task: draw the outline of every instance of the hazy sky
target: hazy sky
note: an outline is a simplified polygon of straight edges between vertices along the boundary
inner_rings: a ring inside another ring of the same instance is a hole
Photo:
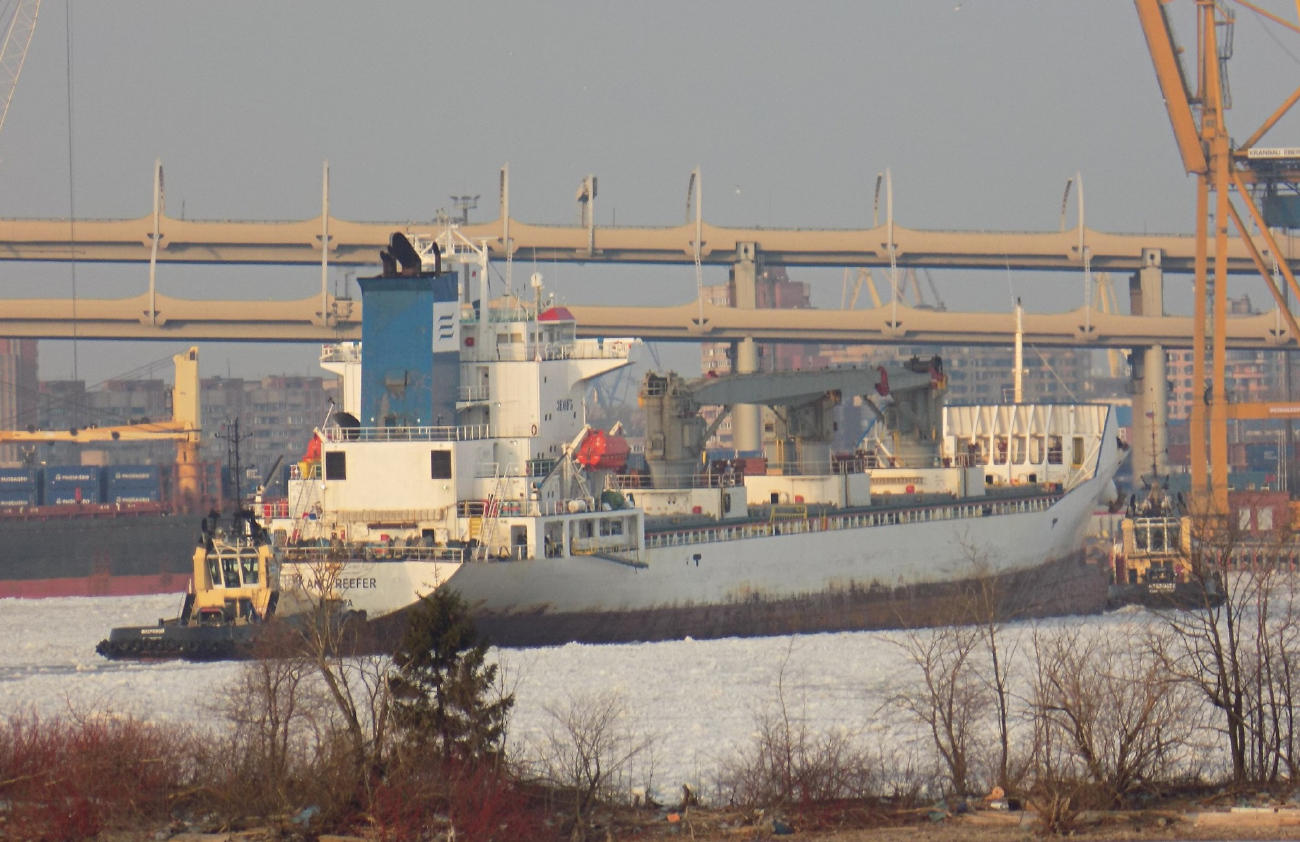
[[[574,222],[574,192],[584,174],[599,176],[598,223],[680,224],[690,168],[703,167],[705,219],[718,224],[814,227],[869,226],[875,174],[892,167],[898,224],[921,228],[1055,230],[1065,180],[1079,169],[1084,175],[1089,225],[1109,231],[1191,231],[1195,184],[1183,174],[1134,8],[1125,0],[1062,3],[1027,0],[673,3],[209,3],[71,2],[46,1],[0,142],[0,215],[66,218],[73,197],[77,217],[138,217],[150,211],[153,160],[165,162],[168,212],[193,218],[302,219],[319,214],[321,160],[330,159],[332,214],[357,220],[428,220],[455,193],[483,194],[475,219],[496,218],[497,169],[511,165],[513,216],[529,222]],[[1240,8],[1231,71],[1234,134],[1243,139],[1300,81],[1300,36],[1265,27]],[[572,303],[681,303],[695,294],[691,268],[559,266],[540,266],[549,286]],[[319,269],[163,267],[157,272],[160,291],[189,297],[301,297],[319,286]],[[204,374],[316,373],[316,347],[204,345]],[[81,342],[77,354],[79,375],[93,382],[175,352],[176,344]],[[1005,309],[1011,293],[1004,273],[944,273],[935,278],[950,309]],[[1017,275],[1011,281],[1030,309],[1057,310],[1080,306],[1082,278],[1071,275]],[[8,297],[70,294],[71,268],[2,263],[0,281]],[[135,295],[147,287],[147,266],[77,266],[79,296]],[[839,305],[840,271],[795,270],[791,277],[812,282],[817,304]],[[42,342],[42,377],[67,377],[72,371],[71,343]],[[1270,133],[1266,145],[1300,145],[1300,121],[1288,118]],[[1184,44],[1191,46],[1191,1],[1176,4]],[[1190,281],[1170,277],[1170,305],[1180,310]],[[1293,19],[1292,0],[1264,0],[1265,7]],[[1261,282],[1237,285],[1266,300]],[[69,130],[69,25],[71,29],[71,134]]]

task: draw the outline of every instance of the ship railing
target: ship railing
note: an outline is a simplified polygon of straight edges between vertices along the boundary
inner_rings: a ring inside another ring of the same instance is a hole
[[[354,342],[344,344],[323,344],[320,359],[320,363],[359,363],[361,359],[361,349]]]
[[[475,470],[475,478],[496,478],[500,477],[513,478],[519,478],[535,476],[531,471],[532,467],[531,463],[512,462],[508,463],[493,462],[479,463]]]
[[[391,544],[374,544],[335,546],[289,546],[281,549],[286,563],[316,563],[321,564],[360,560],[371,561],[407,560],[428,561],[463,562],[467,560],[467,551],[461,548],[414,546],[406,546],[399,542]]]
[[[957,503],[866,512],[827,513],[793,520],[784,519],[761,522],[750,521],[736,524],[719,523],[701,527],[645,534],[645,546],[649,549],[828,531],[836,531],[913,523],[935,522],[1045,511],[1060,498],[1056,496],[1036,496],[1014,500]]]
[[[679,480],[677,484],[672,486],[665,486],[663,490],[730,487],[737,484],[740,475],[720,473],[694,474],[690,477]],[[649,473],[626,474],[610,475],[607,486],[619,490],[656,489]]]
[[[532,321],[534,316],[533,312],[530,308],[516,307],[488,307],[487,323],[507,323]],[[479,320],[477,315],[469,315],[461,319],[462,326],[469,326],[477,324]]]
[[[570,542],[570,555],[589,555],[607,553],[635,553],[638,549],[632,536],[608,536],[610,537],[573,538]]]
[[[456,503],[458,517],[479,518],[491,516],[506,517],[536,517],[543,513],[542,508],[537,501],[513,500],[463,500]]]
[[[329,442],[422,441],[466,441],[498,437],[497,427],[490,425],[464,425],[455,426],[357,427],[353,428],[335,427],[328,427],[320,431],[323,437]]]
[[[500,344],[489,348],[475,348],[467,357],[477,362],[492,361],[526,362],[533,361],[605,359],[626,359],[629,352],[629,343],[621,340],[599,343],[594,340],[583,340],[574,342],[521,343]]]
[[[290,479],[294,480],[309,479],[322,479],[321,465],[319,461],[308,462],[294,464],[290,466]],[[307,465],[308,469],[305,474],[302,469],[302,465]]]
[[[488,399],[490,390],[486,385],[467,386],[461,385],[458,391],[458,399],[461,401],[484,401]]]

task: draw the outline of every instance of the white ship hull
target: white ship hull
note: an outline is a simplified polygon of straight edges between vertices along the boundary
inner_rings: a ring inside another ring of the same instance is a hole
[[[547,645],[571,641],[601,642],[758,635],[896,626],[953,620],[954,598],[970,585],[996,587],[1005,616],[1034,616],[1101,611],[1106,598],[1105,571],[1083,563],[1081,547],[1088,520],[1109,487],[1118,460],[1111,445],[1093,477],[1061,497],[1018,500],[976,499],[944,506],[844,512],[829,517],[762,525],[762,537],[708,541],[706,529],[680,534],[683,544],[645,549],[639,559],[597,555],[503,561],[446,562],[351,559],[338,568],[336,592],[352,610],[365,612],[372,621],[393,616],[392,628],[400,628],[400,612],[437,587],[453,587],[472,607],[482,631],[501,645]],[[312,577],[306,565],[285,564],[286,582]],[[302,603],[308,595],[286,591],[286,606]]]

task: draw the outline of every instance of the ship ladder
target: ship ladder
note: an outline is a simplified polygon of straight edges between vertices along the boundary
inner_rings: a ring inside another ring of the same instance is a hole
[[[479,543],[475,553],[476,560],[486,560],[491,546],[496,533],[502,506],[502,497],[506,487],[506,476],[502,474],[499,464],[494,470],[494,483],[492,492],[485,503],[483,519],[479,530]]]

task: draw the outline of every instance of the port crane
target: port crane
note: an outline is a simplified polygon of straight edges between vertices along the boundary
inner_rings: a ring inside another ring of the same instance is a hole
[[[1196,178],[1196,220],[1194,270],[1194,305],[1193,382],[1205,385],[1204,400],[1192,403],[1190,431],[1192,495],[1207,514],[1223,518],[1228,512],[1228,420],[1281,419],[1300,416],[1300,405],[1273,403],[1232,403],[1226,388],[1226,338],[1229,224],[1234,226],[1276,303],[1291,337],[1300,339],[1300,327],[1280,284],[1273,279],[1274,266],[1296,300],[1300,300],[1300,286],[1270,230],[1270,221],[1255,200],[1256,195],[1273,196],[1280,185],[1300,185],[1300,149],[1263,149],[1257,143],[1300,99],[1299,87],[1243,142],[1234,144],[1225,120],[1230,103],[1226,74],[1231,55],[1235,16],[1226,5],[1215,0],[1195,0],[1196,24],[1195,69],[1192,78],[1185,72],[1169,15],[1172,0],[1134,0],[1184,169]],[[1235,0],[1236,5],[1299,34],[1299,27],[1245,0]],[[1234,195],[1247,212],[1243,218],[1233,201]],[[1211,255],[1211,220],[1214,228]]]
[[[72,443],[76,444],[172,440],[176,441],[177,489],[181,501],[188,505],[198,500],[201,494],[199,450],[201,426],[197,346],[174,356],[175,378],[172,393],[172,416],[170,420],[126,425],[77,428],[66,430],[0,430],[0,443],[36,444],[41,443]]]

